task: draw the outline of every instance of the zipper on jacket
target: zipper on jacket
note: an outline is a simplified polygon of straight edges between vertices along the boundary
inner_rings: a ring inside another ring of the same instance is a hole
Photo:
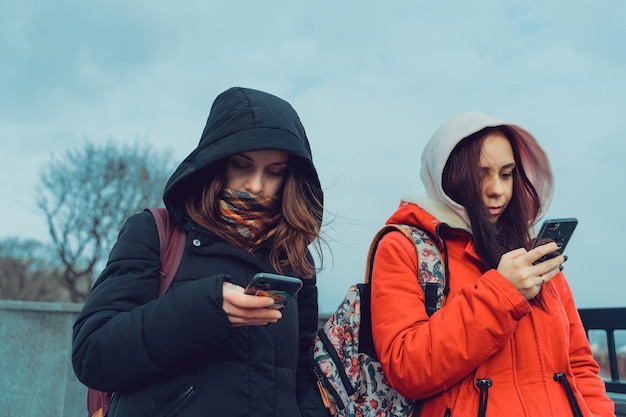
[[[351,382],[349,378],[345,372],[343,363],[336,351],[334,347],[322,329],[321,328],[318,332],[319,337],[327,352],[330,356],[336,367],[342,382],[342,383],[346,390],[348,395],[349,396],[353,395],[356,391]]]
[[[565,373],[563,371],[559,373],[553,373],[553,379],[558,382],[559,382],[564,386],[568,399],[568,401],[572,410],[574,417],[583,417],[583,415],[574,393]]]
[[[478,417],[485,417],[488,403],[488,390],[493,384],[492,380],[488,378],[480,379],[480,378],[476,380],[476,384],[480,390],[479,396],[480,394],[478,413]]]
[[[191,385],[182,393],[177,397],[174,400],[169,406],[161,411],[156,417],[173,417],[177,415],[183,408],[183,407],[191,397],[195,394],[196,390],[195,386]]]

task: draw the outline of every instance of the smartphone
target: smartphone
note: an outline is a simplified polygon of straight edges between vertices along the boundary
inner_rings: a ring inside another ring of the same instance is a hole
[[[545,261],[561,254],[563,254],[564,250],[572,235],[578,223],[577,218],[561,218],[557,219],[548,219],[544,221],[535,240],[534,240],[532,248],[551,242],[555,242],[561,246],[558,251],[545,255],[536,261],[535,264]]]
[[[302,286],[302,281],[298,278],[268,273],[257,273],[252,279],[243,292],[247,294],[272,297],[275,302],[268,307],[278,309],[284,308],[299,290]]]

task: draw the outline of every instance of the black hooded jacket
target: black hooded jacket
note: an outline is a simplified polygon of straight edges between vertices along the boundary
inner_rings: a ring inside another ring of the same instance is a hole
[[[169,416],[270,417],[327,416],[310,370],[308,352],[317,327],[318,312],[316,278],[303,279],[303,287],[296,297],[283,311],[283,317],[277,324],[233,328],[222,308],[222,283],[226,280],[244,287],[256,272],[274,272],[269,262],[269,246],[263,244],[253,253],[231,246],[191,221],[182,209],[186,189],[198,181],[207,181],[213,164],[231,155],[247,151],[270,149],[286,150],[297,157],[296,173],[312,183],[320,200],[322,194],[305,131],[295,111],[286,101],[263,92],[241,88],[231,88],[216,98],[198,146],[179,166],[165,187],[164,201],[172,218],[187,234],[185,254],[170,290],[158,299],[159,242],[154,220],[147,211],[130,217],[123,226],[105,269],[96,282],[74,326],[72,361],[79,381],[92,388],[116,392],[108,417]]]

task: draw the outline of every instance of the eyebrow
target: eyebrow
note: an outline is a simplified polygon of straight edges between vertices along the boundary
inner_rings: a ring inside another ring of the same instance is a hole
[[[268,165],[277,166],[288,166],[288,162],[286,161],[282,161],[278,162],[274,162]]]
[[[238,157],[244,159],[249,162],[254,162],[253,158],[250,157],[245,154],[241,153],[243,154],[236,154],[231,156],[231,158],[236,158]],[[277,162],[274,162],[268,165],[288,165],[288,161],[281,161]]]
[[[514,162],[507,164],[502,166],[500,169],[512,169],[516,167],[516,163]],[[485,166],[480,166],[479,169],[483,171],[488,171],[492,168]]]

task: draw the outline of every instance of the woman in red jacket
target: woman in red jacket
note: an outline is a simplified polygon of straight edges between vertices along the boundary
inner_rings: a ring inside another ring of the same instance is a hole
[[[547,156],[533,137],[526,130],[494,117],[479,113],[466,113],[449,120],[436,131],[423,151],[421,175],[428,197],[406,197],[387,222],[410,224],[420,227],[431,235],[441,251],[449,283],[449,292],[444,306],[429,318],[424,307],[424,295],[417,279],[419,261],[412,243],[398,232],[388,233],[379,244],[373,265],[372,318],[375,347],[387,378],[398,391],[421,404],[421,416],[502,416],[513,417],[614,416],[614,405],[606,394],[571,292],[561,269],[566,256],[559,255],[535,265],[536,260],[559,249],[554,242],[530,250],[531,234],[534,226],[548,208],[553,194],[553,177]]]

